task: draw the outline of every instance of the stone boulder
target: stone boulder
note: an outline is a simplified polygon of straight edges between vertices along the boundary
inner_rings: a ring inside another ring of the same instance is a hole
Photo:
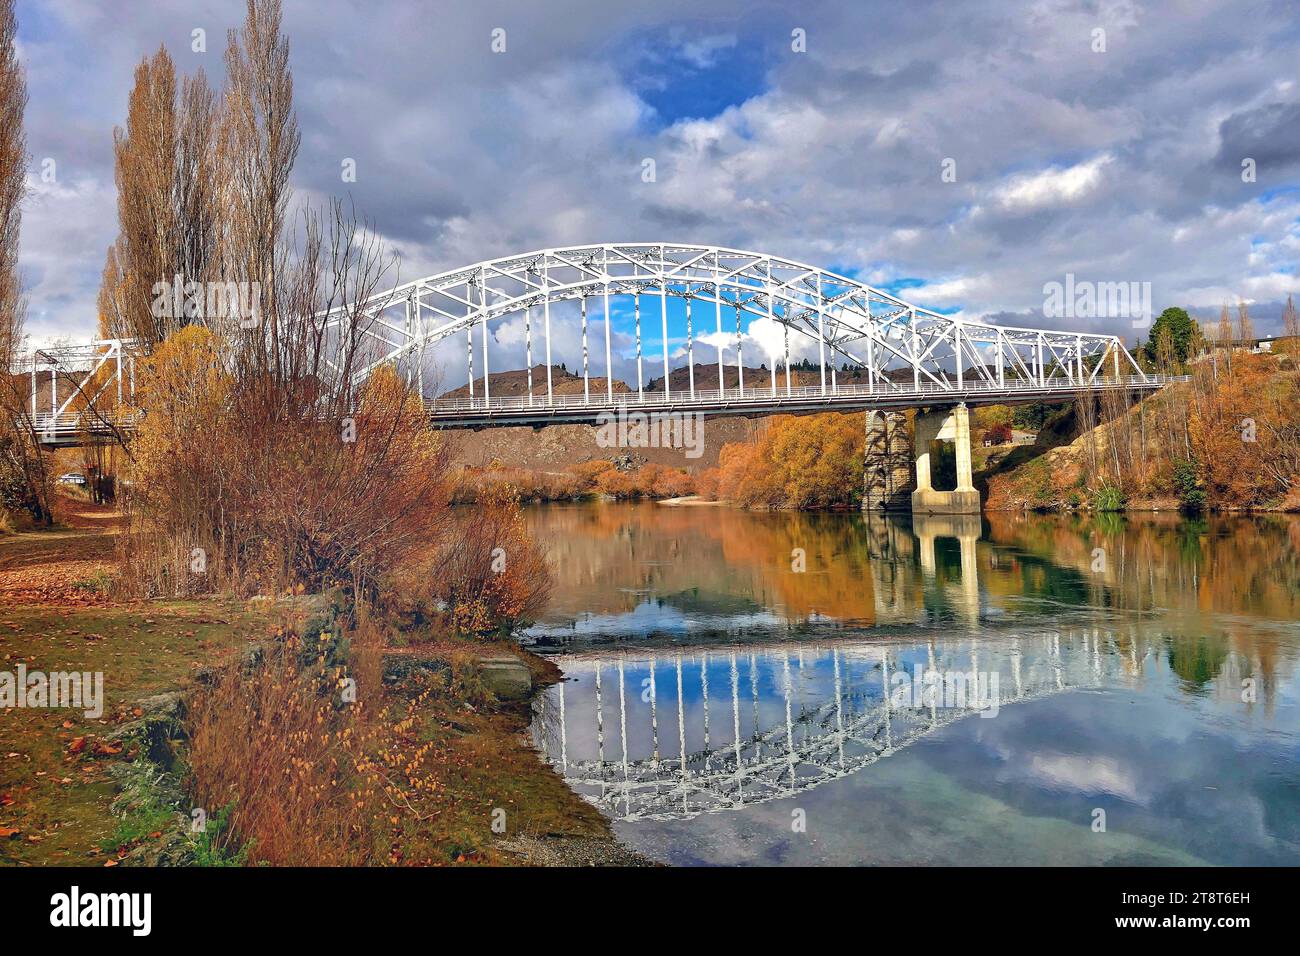
[[[532,692],[532,674],[526,664],[517,657],[507,654],[483,657],[479,661],[480,674],[485,684],[499,700],[515,701],[528,699]]]

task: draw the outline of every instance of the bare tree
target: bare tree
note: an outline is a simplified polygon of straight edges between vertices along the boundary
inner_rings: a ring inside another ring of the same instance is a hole
[[[220,278],[220,217],[218,205],[224,155],[220,149],[221,117],[217,98],[201,68],[195,76],[182,79],[178,119],[175,188],[178,251],[177,255],[180,274],[193,281],[206,282]]]
[[[1222,307],[1216,338],[1226,350],[1225,358],[1228,372],[1231,375],[1233,359],[1233,338],[1232,323],[1228,305],[1225,300]]]
[[[174,317],[164,318],[153,315],[154,286],[161,281],[170,285],[181,268],[175,199],[177,166],[176,82],[174,64],[164,47],[138,66],[129,100],[127,126],[115,130],[115,175],[118,193],[119,240],[115,250],[116,280],[121,286],[121,314],[117,317],[120,327],[110,329],[115,335],[135,338],[150,348],[174,330]]]
[[[1283,313],[1282,320],[1283,331],[1286,336],[1291,337],[1300,337],[1300,312],[1298,312],[1293,302],[1293,297],[1288,295],[1287,303]]]
[[[25,305],[18,269],[19,237],[27,162],[26,144],[23,125],[27,96],[24,72],[16,57],[16,22],[13,0],[0,0],[0,380],[0,506],[16,507],[27,512],[35,522],[49,524],[51,520],[48,470],[23,385],[26,377],[15,373],[15,362],[22,346]]]
[[[281,360],[280,339],[281,334],[279,266],[284,262],[280,241],[291,191],[289,181],[301,140],[292,103],[293,81],[288,61],[289,42],[281,33],[282,12],[280,0],[248,0],[243,29],[230,31],[225,59],[227,71],[223,151],[229,159],[229,177],[224,206],[230,216],[227,274],[240,281],[259,283],[262,293],[260,308],[270,349],[256,352],[275,364]]]
[[[1250,349],[1255,338],[1253,324],[1247,305],[1243,300],[1238,302],[1238,337],[1245,348]]]
[[[16,25],[13,0],[3,0],[0,4],[0,353],[7,361],[13,358],[19,346],[21,327],[19,320],[21,296],[18,272],[18,243],[27,159],[23,122],[26,99],[25,79],[15,54]]]

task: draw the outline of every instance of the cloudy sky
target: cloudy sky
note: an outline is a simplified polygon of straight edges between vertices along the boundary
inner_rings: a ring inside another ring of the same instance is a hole
[[[1274,328],[1287,294],[1300,290],[1300,13],[1293,0],[1201,0],[995,3],[849,2],[805,4],[671,0],[629,5],[573,0],[394,2],[375,0],[284,0],[303,146],[293,176],[301,200],[348,194],[400,256],[403,281],[489,257],[571,242],[675,240],[756,249],[842,271],[946,313],[1025,324],[1111,331],[1134,338],[1130,319],[1045,319],[1044,283],[1076,280],[1151,282],[1154,310],[1178,303],[1211,318],[1226,298],[1251,301],[1259,329]],[[132,68],[163,43],[186,72],[202,68],[221,83],[225,31],[243,19],[240,0],[19,0],[21,54],[29,73],[30,194],[23,215],[22,266],[30,300],[28,327],[36,341],[90,335],[104,251],[116,234],[111,130],[124,121]],[[356,161],[356,183],[342,182],[343,160]],[[206,31],[206,53],[192,50],[195,29]],[[642,181],[646,158],[655,160],[655,182]],[[505,52],[491,49],[497,29],[504,30]]]

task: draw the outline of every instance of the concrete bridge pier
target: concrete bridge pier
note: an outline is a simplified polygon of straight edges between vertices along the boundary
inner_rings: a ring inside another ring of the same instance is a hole
[[[914,514],[980,514],[980,493],[973,487],[973,476],[969,411],[964,402],[950,408],[917,410],[914,423],[914,444],[916,460],[916,488],[911,495],[911,507]],[[934,490],[932,483],[930,445],[934,440],[951,441],[956,446],[957,484],[955,489],[950,491]]]
[[[864,479],[862,511],[906,511],[911,507],[910,494],[914,486],[911,453],[911,440],[905,414],[898,412],[873,411],[866,412],[866,443],[864,459]]]

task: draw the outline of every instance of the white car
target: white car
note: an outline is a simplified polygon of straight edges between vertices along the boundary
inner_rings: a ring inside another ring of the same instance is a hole
[[[87,483],[85,476],[79,473],[67,473],[60,476],[56,481],[60,484],[65,484],[85,486]]]

